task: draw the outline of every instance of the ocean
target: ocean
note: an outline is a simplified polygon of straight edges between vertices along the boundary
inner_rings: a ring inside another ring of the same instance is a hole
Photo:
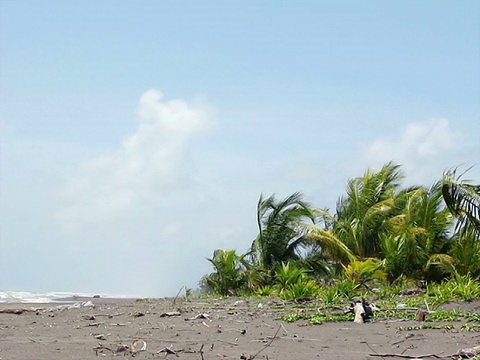
[[[123,295],[117,295],[93,294],[65,292],[57,292],[39,293],[24,291],[0,291],[0,303],[67,303],[75,302],[78,297],[79,299],[86,298],[91,298],[98,295],[102,298],[111,299],[129,299],[135,297]]]

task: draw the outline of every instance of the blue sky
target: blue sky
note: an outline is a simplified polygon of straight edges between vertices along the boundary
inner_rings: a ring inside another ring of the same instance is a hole
[[[199,278],[211,270],[206,260],[216,248],[232,248],[245,252],[256,235],[255,206],[261,193],[283,197],[300,190],[314,206],[333,208],[337,198],[342,195],[348,178],[361,175],[367,167],[376,168],[391,160],[401,163],[406,174],[405,184],[432,184],[448,167],[477,165],[480,153],[480,3],[473,1],[110,1],[0,1],[0,119],[1,123],[0,234],[0,290],[97,292],[149,296],[175,295],[181,286],[195,287]],[[479,165],[470,170],[469,177],[480,183]]]

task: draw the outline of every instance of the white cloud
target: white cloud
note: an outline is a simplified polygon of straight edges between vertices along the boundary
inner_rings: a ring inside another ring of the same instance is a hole
[[[223,240],[218,235],[229,229],[236,218],[236,214],[227,212],[228,204],[216,202],[205,193],[204,186],[197,180],[196,165],[190,154],[195,149],[194,138],[214,124],[215,110],[200,101],[165,100],[162,93],[156,90],[149,90],[141,96],[137,113],[139,122],[136,131],[127,137],[116,149],[112,149],[79,164],[68,175],[68,179],[56,192],[56,201],[51,205],[57,208],[53,211],[56,227],[50,238],[44,241],[43,246],[54,249],[59,258],[58,266],[68,268],[64,278],[50,279],[54,287],[76,291],[95,291],[156,296],[174,295],[181,285],[195,286],[199,278],[210,269],[204,258]],[[216,223],[220,217],[224,223]]]
[[[65,205],[56,214],[56,219],[68,223],[77,221],[84,222],[101,221],[125,212],[140,203],[155,202],[167,192],[187,187],[191,179],[187,149],[192,136],[208,128],[213,122],[213,111],[207,106],[199,102],[190,103],[180,100],[165,101],[162,93],[157,90],[149,90],[141,96],[138,110],[139,124],[136,132],[125,139],[120,149],[103,154],[82,164],[72,178],[58,193]]]
[[[417,184],[428,185],[441,177],[444,170],[464,164],[473,165],[477,160],[474,151],[470,151],[463,146],[462,142],[469,135],[452,129],[447,119],[430,119],[422,122],[410,123],[400,129],[398,134],[379,138],[368,144],[362,144],[360,157],[354,166],[355,171],[359,174],[368,167],[377,168],[390,161],[401,164],[407,176],[407,182]]]

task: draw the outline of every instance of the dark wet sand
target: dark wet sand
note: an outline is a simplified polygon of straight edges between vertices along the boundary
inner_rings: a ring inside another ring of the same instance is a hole
[[[456,330],[432,329],[409,331],[399,331],[400,327],[420,324],[414,321],[384,320],[379,319],[367,324],[357,324],[350,322],[326,323],[322,325],[309,325],[302,321],[287,323],[277,319],[285,312],[277,301],[265,299],[244,300],[234,299],[213,299],[209,300],[161,299],[150,300],[77,298],[78,301],[92,301],[95,306],[70,308],[65,304],[0,304],[0,310],[13,309],[25,310],[20,314],[0,313],[0,359],[5,360],[53,359],[51,360],[113,358],[117,356],[139,359],[150,359],[155,358],[208,360],[219,359],[260,359],[279,360],[342,359],[346,360],[367,359],[383,359],[370,354],[400,354],[414,356],[429,354],[444,356],[454,354],[460,349],[480,345],[480,333],[459,331],[464,322],[453,322]],[[454,304],[449,307],[461,307],[468,311],[480,311],[480,301],[468,304]],[[115,353],[124,344],[127,348],[135,342],[136,350],[146,344],[147,349],[133,354],[129,351]]]

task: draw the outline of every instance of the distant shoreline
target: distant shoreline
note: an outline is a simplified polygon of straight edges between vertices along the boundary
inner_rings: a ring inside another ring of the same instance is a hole
[[[135,302],[134,301],[138,298],[134,297],[117,297],[87,296],[72,296],[68,297],[54,299],[53,303],[73,303],[80,302],[91,301],[95,304],[122,304]]]
[[[0,291],[0,304],[60,304],[91,301],[95,303],[119,303],[132,301],[138,298],[138,296],[115,295],[103,294],[105,295],[92,293],[86,294],[85,293],[61,292],[36,293],[25,291]]]

